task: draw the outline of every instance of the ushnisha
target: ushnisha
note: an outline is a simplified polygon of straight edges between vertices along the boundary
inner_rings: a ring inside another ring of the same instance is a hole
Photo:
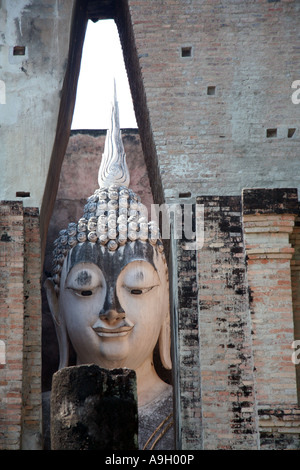
[[[127,187],[112,184],[107,188],[99,188],[87,199],[87,203],[84,208],[84,213],[82,218],[76,223],[70,223],[66,229],[60,231],[58,238],[54,241],[53,260],[53,279],[57,293],[59,288],[61,270],[65,257],[70,249],[79,244],[87,241],[105,246],[110,251],[114,251],[129,241],[133,241],[140,240],[157,246],[159,252],[163,252],[163,244],[160,238],[159,229],[157,223],[153,221],[148,222],[148,213],[147,209],[140,201],[140,197]]]
[[[60,231],[58,237],[54,242],[52,279],[55,284],[56,292],[59,292],[61,270],[65,257],[71,248],[86,241],[106,246],[109,251],[114,251],[125,245],[127,241],[133,241],[140,240],[157,246],[159,252],[163,252],[163,244],[160,238],[158,224],[154,221],[148,222],[148,210],[141,202],[140,197],[129,188],[130,177],[120,131],[118,103],[116,99],[116,91],[114,83],[114,100],[112,107],[110,127],[107,131],[104,150],[98,174],[98,181],[99,187],[87,200],[82,218],[76,223],[70,223],[66,229]]]

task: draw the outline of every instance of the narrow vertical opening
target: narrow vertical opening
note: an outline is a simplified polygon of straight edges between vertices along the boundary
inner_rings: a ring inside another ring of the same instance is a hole
[[[110,107],[113,95],[114,80],[116,84],[117,98],[119,103],[120,121],[121,128],[137,128],[136,121],[127,74],[125,67],[121,45],[116,24],[113,19],[106,19],[95,22],[89,20],[87,26],[81,61],[81,66],[77,89],[75,106],[71,129],[73,130],[86,129],[106,129],[109,127],[110,111]]]

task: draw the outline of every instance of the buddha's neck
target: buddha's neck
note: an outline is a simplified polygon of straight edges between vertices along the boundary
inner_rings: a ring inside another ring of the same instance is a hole
[[[138,405],[139,407],[147,404],[151,402],[161,394],[168,386],[165,382],[160,379],[156,372],[154,367],[152,357],[151,359],[146,360],[143,365],[136,370],[137,384]]]

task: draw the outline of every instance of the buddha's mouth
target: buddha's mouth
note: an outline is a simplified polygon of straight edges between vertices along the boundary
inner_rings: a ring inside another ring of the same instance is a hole
[[[119,337],[126,336],[133,328],[133,326],[122,326],[124,327],[113,328],[109,328],[99,327],[93,328],[96,333],[101,337]]]

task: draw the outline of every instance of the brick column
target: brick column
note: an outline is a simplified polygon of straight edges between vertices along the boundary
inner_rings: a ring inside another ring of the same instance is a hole
[[[0,264],[1,268],[0,285],[0,340],[2,341],[3,351],[0,367],[0,449],[11,450],[16,450],[20,448],[21,432],[22,402],[23,343],[24,325],[24,287],[23,283],[24,267],[24,220],[22,202],[1,201],[0,206]]]
[[[175,351],[173,355],[173,367],[175,395],[176,425],[176,449],[188,450],[202,449],[201,391],[200,374],[199,340],[197,278],[197,255],[195,250],[184,250],[185,240],[175,240],[171,236],[171,252],[172,266],[170,280],[171,306]]]
[[[41,300],[41,246],[40,235],[39,212],[37,208],[24,208],[24,310],[23,365],[23,383],[22,387],[23,393],[22,428],[22,440],[21,445],[22,449],[39,450],[42,444],[41,439],[42,431],[41,427],[42,419],[41,411],[42,407],[41,382]]]
[[[41,270],[40,238],[39,227],[39,216],[37,208],[23,208],[22,202],[14,201],[0,201],[0,267],[1,271],[0,282],[0,450],[37,449],[41,448],[41,288],[40,284]]]
[[[295,341],[300,341],[300,217],[298,216],[295,221],[295,226],[293,232],[290,237],[290,241],[294,249],[294,253],[291,262],[291,276],[292,284],[293,302],[294,324],[294,331]],[[298,401],[299,403],[300,393],[300,363],[298,360],[298,354],[297,356],[296,373],[297,379]]]
[[[297,405],[297,393],[295,367],[291,359],[291,347],[294,337],[293,311],[290,266],[291,259],[294,251],[289,242],[289,236],[293,229],[298,208],[297,191],[292,189],[245,189],[243,193],[243,222],[247,263],[248,282],[251,294],[251,310],[255,374],[258,406]]]
[[[237,196],[204,196],[197,198],[197,202],[204,205],[204,245],[197,253],[197,270],[199,313],[201,393],[203,441],[203,449],[252,450],[257,449],[258,445],[255,393],[255,383],[253,375],[253,359],[246,270],[242,227],[241,198]]]

